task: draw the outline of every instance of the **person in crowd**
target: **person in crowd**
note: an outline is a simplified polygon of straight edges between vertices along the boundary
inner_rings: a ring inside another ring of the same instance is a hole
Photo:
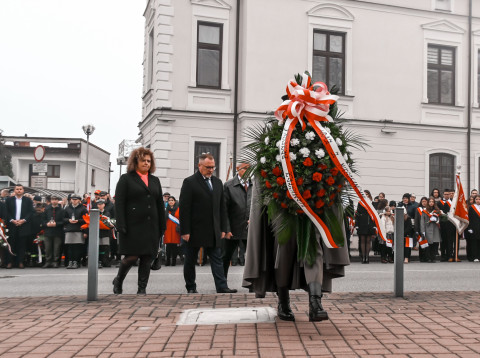
[[[42,201],[42,199],[40,196],[36,195],[33,200],[34,206],[34,212],[31,219],[30,228],[31,231],[28,239],[26,245],[26,263],[28,267],[32,267],[36,265],[36,263],[40,262],[40,258],[39,255],[42,255],[41,250],[39,250],[39,246],[40,241],[36,240],[42,233],[43,229],[43,216],[45,209],[45,205]]]
[[[355,215],[355,223],[357,231],[357,235],[359,236],[359,249],[363,264],[369,264],[369,255],[371,248],[371,240],[376,236],[377,232],[374,221],[371,218],[366,208],[359,201]],[[372,200],[371,193],[367,190],[364,191],[368,199]]]
[[[234,293],[238,291],[229,288],[224,273],[221,252],[221,244],[227,230],[227,222],[223,184],[221,180],[213,175],[215,168],[215,159],[210,153],[200,155],[197,172],[183,181],[180,196],[180,212],[181,234],[186,243],[186,255],[184,263],[184,277],[188,293],[197,293],[195,265],[200,247],[203,247],[204,251],[210,260],[212,274],[214,278],[217,293]]]
[[[111,218],[115,218],[115,209],[114,205],[109,198],[109,196],[108,192],[104,191],[101,191],[99,195],[101,200],[104,200],[105,204],[105,211],[109,212],[111,216]]]
[[[3,221],[4,225],[7,225],[7,213],[6,206],[4,201],[0,199],[0,219]],[[6,268],[7,265],[6,262],[7,249],[2,245],[0,245],[0,268]],[[8,189],[7,192],[8,194]]]
[[[224,187],[224,191],[227,213],[227,231],[224,243],[223,262],[223,266],[225,277],[227,278],[229,268],[233,253],[238,249],[239,253],[239,261],[242,266],[244,265],[244,255],[247,242],[248,226],[250,211],[252,190],[251,189],[251,182],[247,179],[242,178],[248,168],[248,164],[244,163],[239,163],[236,167],[237,171],[237,175],[225,183]]]
[[[408,206],[407,207],[407,213],[410,218],[414,218],[415,216],[415,212],[420,203],[416,202],[416,195],[413,193],[411,193],[410,196],[410,201]]]
[[[179,246],[181,241],[180,236],[180,220],[179,222],[180,214],[179,206],[175,197],[169,195],[168,201],[168,205],[166,209],[166,229],[163,241],[166,247],[166,259],[165,266],[176,266],[176,260],[179,253]]]
[[[437,203],[442,199],[440,194],[440,190],[437,188],[433,188],[431,192],[431,196],[434,198]]]
[[[476,189],[472,189],[470,194],[471,198],[473,196],[474,198],[477,194],[478,196],[478,190]]]
[[[420,223],[420,229],[421,235],[427,239],[428,243],[428,262],[432,263],[436,262],[436,256],[438,252],[438,246],[441,239],[439,222],[441,213],[435,201],[435,197],[430,197],[426,207],[422,214],[422,217]]]
[[[469,225],[465,232],[466,243],[467,247],[467,259],[472,262],[479,262],[480,258],[480,195],[476,194],[474,198],[474,203],[469,206],[468,214],[469,220]]]
[[[95,190],[94,194],[94,198],[91,201],[91,208],[93,209],[97,209],[97,202],[100,198],[100,194],[101,190]]]
[[[456,229],[453,223],[448,220],[442,220],[440,224],[441,236],[440,250],[441,254],[441,261],[446,262],[444,261],[453,262],[455,259],[455,251]],[[451,189],[445,189],[443,194],[443,198],[437,204],[438,208],[444,213],[442,214],[448,215],[452,202],[453,196],[451,196]]]
[[[8,198],[10,195],[9,191],[8,189],[4,189],[0,191],[0,202],[3,202],[4,203],[7,197]]]
[[[415,238],[416,241],[421,241],[421,223],[422,215],[427,206],[428,202],[428,201],[427,197],[422,197],[417,208],[415,212],[414,224]],[[427,262],[429,258],[428,253],[428,247],[422,248],[420,244],[419,245],[419,258],[420,262]]]
[[[168,202],[170,195],[170,193],[166,192],[163,195],[163,199],[165,208],[169,207],[168,206]]]
[[[378,199],[378,204],[376,209],[381,212],[385,211],[384,210],[388,205],[388,201],[385,197],[385,193],[381,192],[380,192],[378,196],[379,200]]]
[[[99,233],[99,268],[106,267],[110,267],[110,241],[112,234],[111,235],[112,228],[100,228]],[[97,208],[101,216],[104,216],[107,220],[112,218],[111,213],[106,210],[106,202],[102,199],[98,199],[96,203],[97,203]]]
[[[59,267],[62,244],[63,229],[65,213],[63,208],[59,204],[60,197],[56,195],[51,195],[51,204],[46,207],[43,216],[44,238],[45,251],[46,261],[43,268],[57,268]]]
[[[398,207],[399,208],[404,207],[404,216],[403,220],[404,226],[404,263],[409,263],[411,258],[411,251],[413,246],[413,242],[414,234],[413,225],[411,217],[408,213],[410,212],[412,216],[416,213],[410,209],[415,205],[411,201],[411,195],[407,193],[402,200]],[[408,203],[406,199],[406,195],[408,195]],[[412,248],[410,245],[411,242]],[[408,241],[408,246],[407,244]]]
[[[88,214],[87,210],[81,203],[81,196],[77,194],[73,194],[70,199],[71,203],[64,209],[64,220],[65,242],[67,252],[68,262],[67,269],[76,269],[80,268],[82,255],[84,254],[85,238],[82,231],[81,226],[85,224],[84,215]]]
[[[19,268],[23,269],[27,241],[31,236],[30,222],[34,213],[33,201],[24,195],[24,188],[20,183],[14,186],[14,195],[6,199],[7,221],[7,225],[9,232],[9,241],[12,251],[15,255],[7,254],[7,268],[10,269],[15,265]]]
[[[115,194],[115,205],[116,225],[119,232],[119,241],[118,254],[125,255],[121,261],[117,275],[113,281],[113,292],[120,295],[123,291],[123,282],[131,267],[140,259],[138,266],[138,287],[137,294],[146,294],[146,288],[149,280],[151,261],[157,254],[161,238],[166,228],[165,213],[161,183],[157,177],[153,175],[156,169],[154,156],[152,151],[143,147],[132,150],[127,163],[127,172],[121,176],[117,184]]]
[[[380,224],[386,234],[386,239],[391,241],[392,245],[393,244],[395,228],[395,218],[392,214],[391,207],[387,206],[381,216]],[[383,263],[394,262],[393,255],[393,250],[391,246],[382,240],[381,240],[380,244],[381,262]]]

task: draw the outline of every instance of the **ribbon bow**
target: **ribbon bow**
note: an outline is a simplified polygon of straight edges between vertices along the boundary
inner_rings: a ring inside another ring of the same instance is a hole
[[[275,117],[282,122],[287,118],[298,119],[302,127],[303,131],[306,127],[304,120],[304,116],[309,122],[318,121],[324,121],[333,122],[333,119],[328,115],[329,111],[329,106],[338,100],[338,96],[330,94],[325,83],[321,82],[317,82],[311,85],[311,77],[306,74],[302,74],[302,84],[300,85],[293,80],[288,83],[286,90],[289,99],[282,103],[275,112]]]

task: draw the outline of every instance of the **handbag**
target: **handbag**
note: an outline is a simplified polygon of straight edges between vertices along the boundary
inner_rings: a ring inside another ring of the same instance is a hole
[[[157,253],[156,257],[152,262],[151,266],[151,270],[160,270],[161,268],[161,257],[160,253],[161,251],[160,249]]]

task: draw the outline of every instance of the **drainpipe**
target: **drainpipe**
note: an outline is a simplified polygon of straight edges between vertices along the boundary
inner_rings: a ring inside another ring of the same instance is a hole
[[[240,0],[237,0],[236,9],[236,33],[235,56],[235,72],[234,95],[234,115],[233,142],[233,163],[232,170],[236,167],[237,155],[237,145],[238,137],[237,133],[238,129],[238,92],[239,62],[239,43],[240,21]]]
[[[469,0],[468,30],[468,79],[467,83],[468,87],[468,105],[467,122],[468,120],[467,129],[467,193],[470,194],[471,176],[471,127],[472,105],[472,0]]]

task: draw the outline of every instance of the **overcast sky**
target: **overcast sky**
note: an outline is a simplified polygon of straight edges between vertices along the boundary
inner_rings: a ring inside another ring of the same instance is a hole
[[[124,139],[136,139],[138,132],[137,124],[141,119],[142,73],[145,0],[0,0],[0,127],[6,136],[19,136],[17,135],[86,138],[81,126],[90,123],[96,127],[96,131],[90,138],[92,142],[111,153],[113,192],[119,175],[116,161],[119,143]]]

